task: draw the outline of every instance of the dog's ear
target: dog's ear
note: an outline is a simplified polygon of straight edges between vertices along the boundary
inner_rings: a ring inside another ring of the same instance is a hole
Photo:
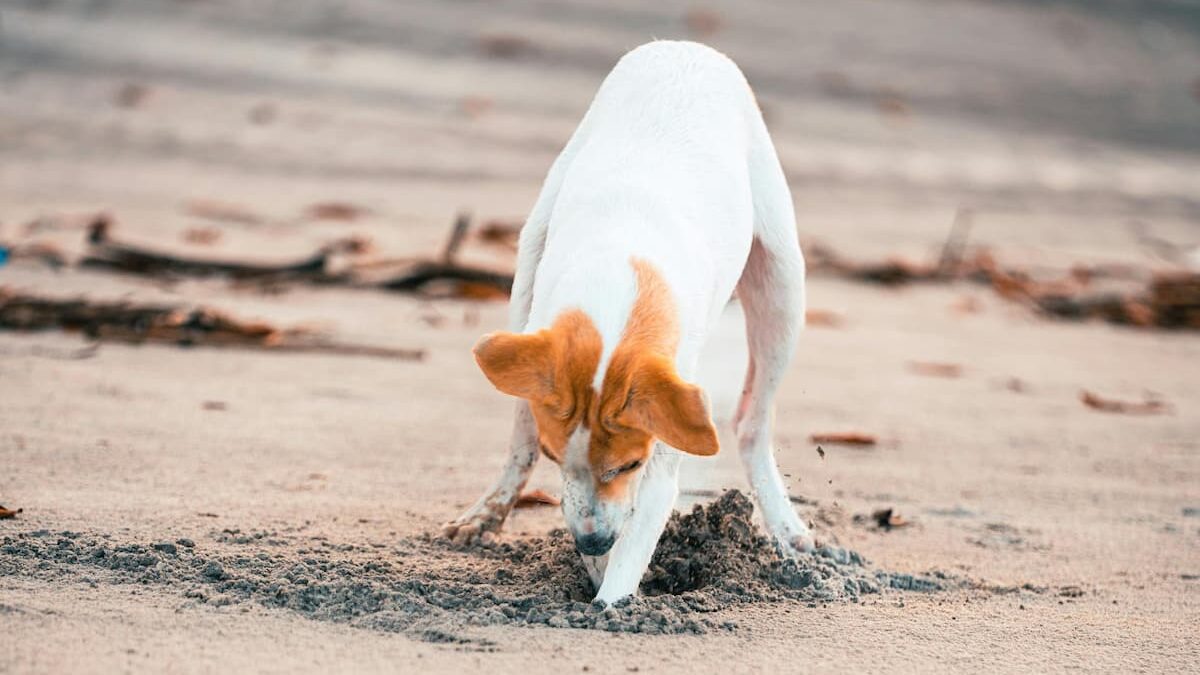
[[[506,332],[497,332],[486,335],[478,341],[473,350],[476,361],[487,378],[501,392],[533,401],[542,401],[554,394],[554,356],[548,330],[529,335]]]
[[[486,376],[499,391],[542,405],[563,418],[576,413],[582,414],[587,407],[581,403],[588,396],[601,354],[601,337],[589,318],[581,310],[569,310],[558,317],[552,326],[532,334],[497,332],[484,336],[473,348],[475,359]]]
[[[716,454],[720,448],[717,433],[711,419],[707,398],[701,389],[680,379],[670,361],[664,358],[648,358],[640,361],[633,369],[626,404],[615,420],[621,425],[641,430],[658,438],[674,448],[695,455],[708,456]]]

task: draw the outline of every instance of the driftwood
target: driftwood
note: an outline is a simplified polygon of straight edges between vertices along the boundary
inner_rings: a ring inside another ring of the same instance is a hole
[[[914,262],[902,258],[894,257],[875,263],[859,263],[846,259],[821,242],[810,242],[805,248],[805,255],[809,269],[815,272],[824,272],[852,280],[881,284],[887,286],[898,286],[916,282],[943,280],[938,265]]]
[[[986,249],[977,249],[972,256],[965,255],[972,213],[959,210],[936,262],[916,261],[895,257],[879,262],[852,262],[818,241],[805,246],[810,269],[860,281],[891,286],[964,280],[986,285],[1003,298],[1028,305],[1045,316],[1071,320],[1098,319],[1122,325],[1200,330],[1200,273],[1189,271],[1152,274],[1113,267],[1078,267],[1053,279],[1038,278],[1029,270],[1000,266]],[[115,240],[111,235],[113,220],[104,214],[93,219],[87,230],[89,246],[81,264],[152,276],[221,276],[268,283],[295,281],[381,289],[432,296],[477,299],[505,298],[511,291],[513,276],[510,272],[459,263],[459,251],[468,239],[514,251],[520,230],[517,223],[489,220],[472,235],[470,215],[462,213],[455,220],[442,253],[436,257],[399,260],[353,260],[348,264],[335,264],[333,258],[340,254],[362,254],[370,248],[361,238],[348,238],[322,247],[303,259],[276,265],[177,255]],[[38,258],[57,266],[70,264],[65,254],[51,246],[34,244],[10,249],[13,256]],[[1102,278],[1130,280],[1121,290],[1096,289],[1093,282]],[[837,318],[813,312],[812,325],[837,325]],[[337,204],[325,205],[326,216],[345,217],[350,211]]]
[[[822,243],[809,243],[806,247],[811,269],[853,280],[891,286],[919,283],[964,280],[986,285],[1003,298],[1029,305],[1043,315],[1068,320],[1100,320],[1128,326],[1200,330],[1200,272],[1181,271],[1139,274],[1124,267],[1077,267],[1056,278],[1038,279],[1029,271],[999,265],[987,249],[977,250],[973,256],[964,259],[962,252],[965,240],[964,225],[955,228],[937,263],[916,262],[900,258],[891,258],[879,263],[860,263],[847,260]],[[1129,281],[1123,290],[1093,290],[1093,282],[1104,277]]]
[[[944,281],[957,277],[960,273],[962,259],[971,225],[971,211],[959,208],[937,263],[916,262],[898,257],[892,257],[878,263],[857,263],[844,258],[828,247],[818,242],[811,243],[804,248],[811,268],[820,271],[830,271],[847,278],[890,286],[896,286],[917,282]]]
[[[268,264],[204,257],[185,256],[117,240],[112,235],[114,221],[106,214],[97,215],[87,227],[87,250],[79,260],[80,265],[156,277],[203,277],[222,276],[243,281],[276,282],[296,281],[325,284],[341,284],[412,293],[434,293],[456,297],[482,299],[507,297],[511,290],[513,275],[507,272],[461,264],[457,261],[459,251],[470,233],[471,217],[464,213],[456,218],[446,245],[439,258],[390,261],[359,262],[340,266],[333,264],[333,257],[342,254],[362,254],[370,249],[370,243],[360,237],[348,237],[322,247],[303,259],[281,264]],[[492,221],[480,236],[484,242],[504,244],[514,234],[501,224]],[[66,263],[66,257],[53,249],[37,250],[21,251],[27,257],[39,257],[60,266]],[[400,272],[384,279],[372,278],[369,271],[377,267],[400,268]],[[339,266],[343,271],[332,271]]]
[[[1185,271],[1154,273],[1142,288],[1120,291],[1094,291],[1089,288],[1092,280],[1106,274],[1106,270],[1087,268],[1074,268],[1066,277],[1045,281],[1036,280],[1024,271],[1001,269],[986,251],[975,256],[969,272],[969,278],[988,284],[1000,295],[1008,299],[1027,302],[1044,315],[1071,320],[1099,319],[1116,324],[1144,327],[1200,330],[1200,274]]]
[[[88,231],[89,249],[80,262],[82,266],[100,267],[138,274],[156,276],[186,276],[190,277],[227,276],[239,279],[269,279],[273,280],[300,279],[329,282],[333,280],[327,270],[331,255],[339,250],[340,244],[325,246],[306,258],[290,263],[275,265],[181,256],[114,240],[110,234],[114,223],[108,215],[100,214],[90,225]]]
[[[466,267],[450,264],[429,262],[416,264],[411,270],[400,276],[381,282],[380,287],[390,290],[414,292],[424,289],[435,282],[442,281],[456,282],[457,290],[455,294],[467,297],[475,297],[479,294],[471,291],[471,286],[477,285],[503,295],[510,293],[513,280],[512,275],[478,268]]]
[[[304,330],[284,330],[262,321],[243,321],[209,308],[160,305],[140,305],[123,302],[92,302],[80,299],[65,300],[41,298],[14,293],[0,286],[0,329],[30,331],[58,329],[81,333],[94,340],[139,344],[149,342],[188,346],[233,347],[282,352],[304,352],[367,356],[408,360],[422,360],[426,353],[419,349],[400,349],[339,343]]]
[[[513,281],[513,274],[477,267],[461,265],[456,262],[459,250],[466,238],[470,228],[470,214],[460,213],[456,218],[440,259],[435,261],[431,260],[417,261],[407,270],[401,274],[385,280],[378,284],[383,289],[408,292],[425,292],[436,283],[448,283],[450,287],[447,294],[458,297],[477,299],[509,296]]]

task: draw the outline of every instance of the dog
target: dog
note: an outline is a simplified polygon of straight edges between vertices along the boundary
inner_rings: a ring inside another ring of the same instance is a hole
[[[718,51],[693,42],[654,41],[626,53],[603,82],[585,116],[552,167],[520,236],[507,330],[483,336],[474,348],[475,359],[489,381],[501,392],[518,398],[508,458],[501,476],[472,507],[442,530],[457,543],[495,535],[523,488],[540,454],[562,467],[564,520],[597,590],[595,598],[608,604],[635,594],[677,498],[681,453],[704,456],[717,454],[720,445],[705,393],[693,383],[702,346],[735,292],[744,308],[750,363],[733,423],[739,453],[767,529],[784,554],[793,555],[815,548],[809,529],[794,511],[772,453],[774,398],[793,356],[805,316],[805,264],[798,241],[791,193],[753,93],[739,67]]]

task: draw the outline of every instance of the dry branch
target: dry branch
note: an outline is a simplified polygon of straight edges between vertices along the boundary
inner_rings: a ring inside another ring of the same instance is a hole
[[[507,297],[511,290],[514,275],[508,273],[456,263],[458,253],[470,229],[470,215],[461,212],[455,220],[439,261],[417,261],[404,273],[381,282],[379,286],[385,289],[408,292],[426,292],[434,283],[445,282],[450,284],[448,295],[465,298],[484,299]]]
[[[92,302],[81,299],[62,300],[41,298],[14,293],[0,286],[0,329],[30,331],[58,329],[82,333],[90,339],[138,344],[150,342],[188,346],[231,347],[284,352],[322,353],[416,360],[424,359],[425,351],[339,343],[306,331],[280,329],[266,322],[240,320],[210,308],[157,305],[137,305],[125,302]]]
[[[240,279],[306,279],[324,281],[331,281],[327,269],[329,258],[337,249],[337,245],[326,246],[306,258],[290,263],[275,265],[181,256],[115,240],[111,237],[112,221],[108,215],[98,215],[89,227],[88,240],[90,247],[80,264],[92,266],[151,276],[228,276]]]
[[[958,252],[965,234],[951,235],[937,264],[915,262],[900,258],[892,258],[874,264],[849,261],[822,243],[811,243],[805,248],[813,270],[828,272],[847,279],[893,286],[922,282],[942,282],[963,279],[986,285],[1003,298],[1029,305],[1042,315],[1069,320],[1099,320],[1129,326],[1200,330],[1200,273],[1185,271],[1146,273],[1122,290],[1093,290],[1093,282],[1102,278],[1131,280],[1139,275],[1124,267],[1076,267],[1056,278],[1038,279],[1029,270],[1000,266],[988,250],[978,250],[967,260]],[[954,228],[958,233],[967,229],[964,225]]]

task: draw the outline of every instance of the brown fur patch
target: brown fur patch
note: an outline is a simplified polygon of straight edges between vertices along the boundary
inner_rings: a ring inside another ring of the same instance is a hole
[[[634,461],[648,459],[655,437],[685,452],[706,455],[717,453],[718,443],[703,394],[699,388],[682,381],[675,372],[674,362],[679,340],[678,312],[670,290],[658,271],[647,261],[635,258],[632,262],[637,277],[638,293],[620,342],[614,350],[606,371],[598,404],[594,406],[589,460],[595,477]],[[600,494],[607,498],[619,498],[627,488],[630,471],[600,485]]]
[[[484,336],[474,348],[475,359],[486,376],[500,391],[528,400],[539,431],[539,439],[548,455],[560,463],[567,440],[574,429],[586,416],[592,400],[592,384],[601,356],[601,338],[590,318],[580,310],[570,310],[559,316],[551,327],[529,335],[499,332]]]
[[[589,318],[578,309],[563,313],[550,328],[531,335],[498,332],[484,337],[475,348],[476,359],[487,377],[500,391],[529,399],[545,454],[561,464],[566,441],[580,423],[591,430],[588,458],[601,497],[608,499],[623,498],[634,471],[611,475],[612,471],[635,461],[647,461],[655,438],[686,452],[705,456],[717,453],[719,445],[702,390],[681,380],[673,367],[679,340],[678,312],[669,288],[660,274],[649,262],[635,258],[632,262],[637,279],[637,295],[621,339],[613,351],[598,398],[593,395],[592,385],[601,354],[601,337]]]

